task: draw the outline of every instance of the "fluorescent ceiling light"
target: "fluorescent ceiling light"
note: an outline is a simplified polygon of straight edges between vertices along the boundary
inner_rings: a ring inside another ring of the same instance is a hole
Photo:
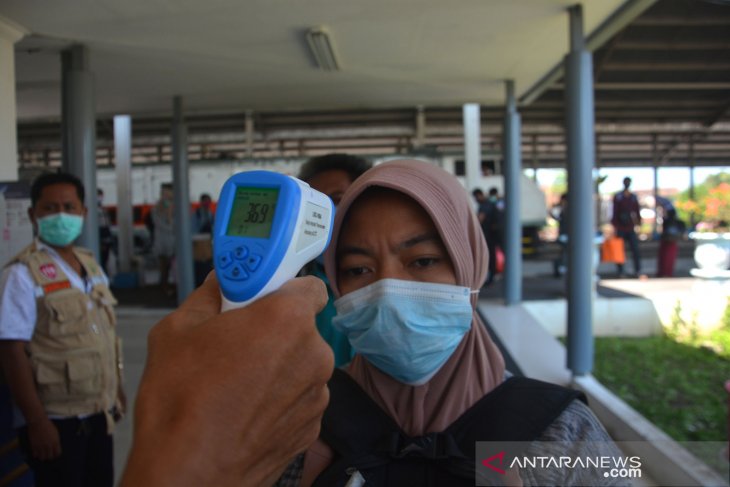
[[[326,71],[339,71],[341,66],[335,49],[332,41],[331,34],[323,27],[317,27],[309,30],[306,34],[307,41],[311,52],[319,68]]]

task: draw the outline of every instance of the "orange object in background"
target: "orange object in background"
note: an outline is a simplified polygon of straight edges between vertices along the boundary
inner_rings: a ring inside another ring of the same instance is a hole
[[[498,246],[497,245],[495,255],[496,253],[496,274],[500,274],[504,272],[505,258],[504,251],[503,253],[502,249]]]
[[[605,240],[601,246],[601,262],[609,262],[619,264],[625,264],[625,256],[624,241],[621,237],[611,236]]]

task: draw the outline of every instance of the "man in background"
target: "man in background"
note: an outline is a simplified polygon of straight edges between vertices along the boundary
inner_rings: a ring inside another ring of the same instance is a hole
[[[99,234],[99,240],[101,264],[104,272],[108,274],[108,270],[107,266],[109,257],[114,245],[114,237],[111,231],[111,219],[108,211],[103,206],[104,193],[102,189],[97,189],[97,203]]]
[[[214,214],[212,208],[212,200],[210,194],[202,193],[199,199],[199,205],[194,211],[192,221],[194,269],[195,286],[198,287],[203,283],[209,272],[213,270],[212,245],[212,236],[214,224]]]
[[[309,184],[313,188],[325,194],[331,198],[335,206],[339,203],[344,193],[354,181],[358,177],[368,170],[373,165],[364,159],[353,155],[333,153],[312,158],[302,165],[298,177]],[[317,328],[325,341],[332,347],[335,357],[335,366],[338,367],[347,363],[351,360],[353,353],[346,336],[332,327],[331,321],[336,313],[334,306],[334,296],[325,273],[322,255],[305,267],[304,274],[317,276],[327,284],[328,301],[325,307],[316,317]]]
[[[629,190],[632,182],[631,178],[627,177],[623,180],[623,190],[615,194],[613,201],[613,214],[611,222],[615,229],[616,236],[622,238],[631,250],[634,268],[634,277],[639,277],[641,274],[641,267],[638,243],[638,237],[634,228],[641,223],[639,204],[637,196]],[[624,264],[617,264],[617,270],[620,277],[625,277]]]
[[[194,210],[192,232],[196,234],[211,234],[213,230],[214,220],[214,214],[212,210],[212,200],[210,195],[206,193],[202,193],[199,199],[199,206]]]
[[[157,203],[152,209],[150,214],[154,227],[154,237],[152,245],[153,253],[157,257],[160,275],[160,285],[162,292],[169,296],[174,294],[174,290],[170,287],[169,280],[172,262],[175,252],[175,235],[173,205],[173,187],[171,183],[162,183],[160,189],[160,197]]]
[[[30,188],[32,205],[28,212],[38,237],[8,264],[0,279],[0,362],[15,405],[14,419],[21,448],[34,475],[36,486],[82,487],[86,486],[113,487],[113,450],[111,433],[116,419],[125,411],[126,400],[121,384],[121,364],[120,348],[115,329],[114,297],[109,289],[106,276],[90,251],[72,245],[82,230],[87,209],[84,203],[84,187],[79,179],[69,174],[59,173],[39,176]]]
[[[503,202],[499,199],[498,190],[495,186],[489,189],[488,197],[480,203],[477,215],[483,231],[486,241],[489,255],[488,274],[485,286],[491,285],[494,280],[497,273],[497,256],[498,250],[502,247],[503,213]]]

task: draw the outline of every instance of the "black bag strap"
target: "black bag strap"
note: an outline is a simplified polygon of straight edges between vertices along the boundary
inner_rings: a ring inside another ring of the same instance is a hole
[[[416,458],[432,460],[457,477],[475,479],[473,452],[477,441],[530,442],[537,438],[562,412],[575,399],[586,400],[582,392],[523,377],[512,377],[501,384],[464,413],[443,432],[430,434],[416,438],[409,437],[398,426],[360,387],[346,372],[336,369],[329,383],[330,402],[324,414],[320,436],[336,453],[336,460],[318,478],[314,485],[344,485],[343,473],[355,469],[362,471],[375,468],[401,459]],[[511,446],[510,454],[521,454]]]
[[[393,419],[388,416],[360,387],[346,372],[340,369],[335,369],[333,375],[328,383],[330,394],[330,400],[323,417],[320,437],[339,454],[345,456],[357,455],[369,450],[372,445],[394,432],[401,433],[400,429]]]
[[[540,381],[523,377],[511,377],[481,399],[449,426],[445,432],[459,439],[459,445],[472,444],[477,441],[496,441],[527,442],[536,439],[562,412],[573,400],[578,399],[587,403],[585,395],[579,391]]]
[[[360,387],[346,372],[340,369],[335,369],[328,385],[330,392],[330,400],[323,417],[320,436],[336,453],[335,460],[315,481],[314,486],[331,486],[342,485],[343,473],[352,468],[363,470],[387,464],[390,460],[387,456],[376,454],[376,444],[387,442],[392,435],[403,434],[398,426]]]

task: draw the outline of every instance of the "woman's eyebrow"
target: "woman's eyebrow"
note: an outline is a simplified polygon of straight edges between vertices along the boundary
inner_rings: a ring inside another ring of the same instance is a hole
[[[415,236],[404,241],[398,245],[398,250],[403,250],[424,242],[433,242],[437,244],[441,244],[441,240],[439,236],[433,233],[424,234]]]
[[[347,245],[338,249],[337,255],[339,259],[340,258],[345,255],[355,254],[356,255],[372,256],[373,253],[364,248],[351,245]]]
[[[427,234],[423,234],[412,237],[402,242],[397,246],[397,250],[401,250],[409,248],[421,243],[428,242],[432,242],[437,244],[441,244],[441,239],[437,234],[429,233]],[[362,255],[371,257],[375,254],[372,251],[365,248],[352,245],[347,245],[340,248],[337,253],[339,258],[345,255]]]

